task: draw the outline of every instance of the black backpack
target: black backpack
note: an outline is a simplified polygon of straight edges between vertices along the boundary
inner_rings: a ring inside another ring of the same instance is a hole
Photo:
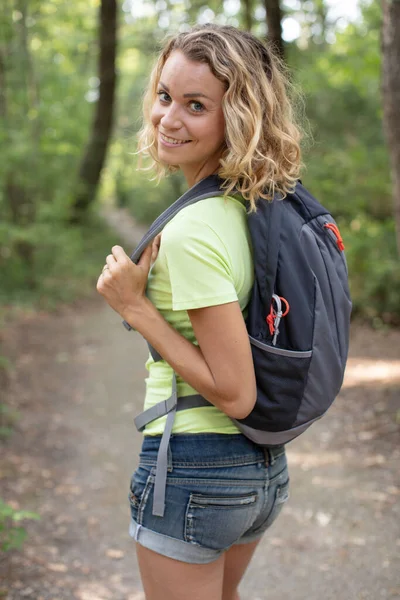
[[[247,418],[234,421],[245,436],[263,446],[283,445],[299,435],[326,412],[341,388],[348,352],[351,305],[343,243],[338,228],[329,212],[298,182],[294,191],[283,200],[257,201],[257,212],[248,214],[248,224],[253,246],[255,277],[246,323],[252,350],[257,384],[257,399],[255,407]],[[135,421],[139,431],[148,423],[165,414],[169,415],[160,448],[154,500],[153,514],[163,514],[162,470],[166,469],[166,457],[175,411],[210,404],[199,395],[176,399],[176,379],[174,373],[171,397],[141,414]],[[131,258],[136,263],[147,245],[182,208],[205,198],[223,195],[222,180],[214,174],[197,183],[157,218],[137,247]],[[150,347],[154,360],[161,360],[160,356]]]

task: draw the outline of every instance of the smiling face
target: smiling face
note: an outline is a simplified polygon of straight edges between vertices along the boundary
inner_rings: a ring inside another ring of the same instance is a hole
[[[206,63],[192,62],[180,51],[173,51],[167,60],[162,70],[157,89],[157,97],[152,109],[151,119],[156,132],[158,157],[164,163],[180,167],[187,181],[190,186],[215,171],[219,165],[219,160],[225,148],[225,122],[222,107],[222,101],[225,91],[225,85],[214,76]]]

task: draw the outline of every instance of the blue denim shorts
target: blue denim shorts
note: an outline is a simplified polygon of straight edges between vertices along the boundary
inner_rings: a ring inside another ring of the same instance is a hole
[[[268,527],[274,522],[288,498],[289,479],[284,446],[265,449],[256,445],[241,434],[207,434],[178,434],[171,437],[169,449],[165,513],[163,517],[154,516],[152,512],[156,459],[161,436],[145,436],[138,468],[132,476],[129,495],[131,514],[130,534],[138,543],[158,553],[183,562],[200,564],[213,561],[233,545],[251,542],[260,538]]]

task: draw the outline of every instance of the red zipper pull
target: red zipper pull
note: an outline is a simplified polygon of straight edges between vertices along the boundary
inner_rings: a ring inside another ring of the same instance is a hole
[[[332,231],[335,235],[337,239],[337,245],[340,251],[343,251],[345,248],[345,246],[339,230],[337,226],[333,223],[325,223],[324,227]]]
[[[266,321],[269,327],[270,335],[273,336],[275,335],[275,341],[272,342],[275,346],[277,336],[279,333],[278,327],[281,320],[284,317],[289,313],[290,306],[287,300],[283,297],[279,297],[274,294],[272,300],[270,309],[270,313],[266,316]],[[279,304],[278,309],[278,314],[274,307],[274,301]],[[285,306],[285,310],[282,313],[282,302]]]
[[[272,336],[274,333],[275,329],[274,325],[274,321],[275,317],[273,307],[271,303],[271,307],[269,315],[266,318],[267,323],[269,327],[270,335]]]

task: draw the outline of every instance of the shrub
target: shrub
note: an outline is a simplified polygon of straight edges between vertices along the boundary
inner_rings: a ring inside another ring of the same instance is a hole
[[[29,519],[32,520],[38,520],[40,517],[36,513],[25,511],[16,510],[11,506],[0,499],[0,550],[6,552],[15,549],[19,549],[22,545],[26,537],[27,533],[24,527],[17,525],[23,520]]]

